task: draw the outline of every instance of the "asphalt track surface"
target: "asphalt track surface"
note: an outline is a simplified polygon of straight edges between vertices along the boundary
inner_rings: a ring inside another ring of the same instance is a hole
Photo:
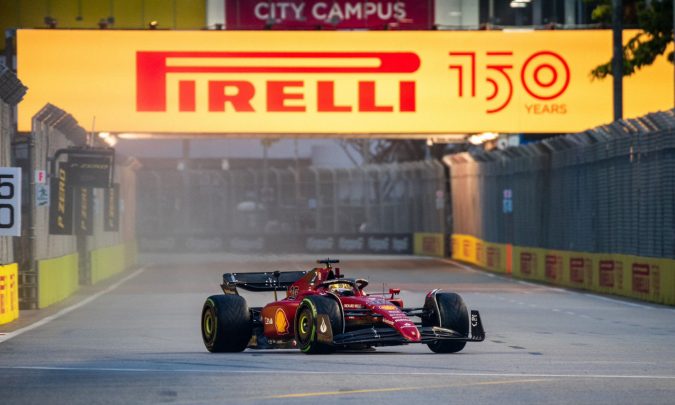
[[[0,328],[0,376],[0,404],[121,404],[150,403],[196,404],[206,403],[261,404],[305,403],[406,404],[414,403],[553,404],[675,404],[675,309],[563,290],[502,278],[447,261],[410,257],[343,256],[341,266],[346,275],[370,278],[369,291],[400,287],[407,306],[422,305],[424,292],[436,287],[461,293],[470,308],[480,310],[487,332],[486,342],[469,344],[460,354],[436,355],[424,345],[389,347],[370,352],[310,356],[294,350],[212,354],[204,350],[199,331],[200,310],[206,296],[220,292],[218,284],[224,271],[301,270],[311,268],[313,256],[182,256],[144,257],[153,262],[138,271],[127,273],[51,309],[24,313],[20,322]],[[246,293],[250,305],[262,305],[272,298],[271,293]]]

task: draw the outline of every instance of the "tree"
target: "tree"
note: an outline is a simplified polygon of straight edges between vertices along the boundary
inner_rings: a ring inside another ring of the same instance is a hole
[[[626,25],[635,25],[643,31],[633,36],[623,47],[624,57],[623,74],[629,76],[644,66],[650,66],[656,58],[664,53],[668,44],[672,41],[673,17],[673,0],[634,0],[632,1],[625,1],[624,14]],[[592,13],[592,18],[596,21],[603,23],[611,23],[611,0],[593,1],[596,5]],[[600,79],[613,75],[611,60],[591,70],[591,76]],[[673,63],[673,51],[667,54],[667,59]]]

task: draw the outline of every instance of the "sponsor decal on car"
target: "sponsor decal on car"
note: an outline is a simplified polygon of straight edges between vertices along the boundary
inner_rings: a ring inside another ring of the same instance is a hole
[[[293,299],[297,298],[297,297],[299,293],[299,287],[295,285],[293,285],[288,288],[288,298]]]
[[[286,315],[284,311],[280,308],[278,308],[275,314],[275,321],[274,319],[275,328],[278,334],[284,334],[288,333],[289,323]]]

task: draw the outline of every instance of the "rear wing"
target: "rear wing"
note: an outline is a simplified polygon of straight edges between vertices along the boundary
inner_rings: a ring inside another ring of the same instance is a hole
[[[307,274],[307,271],[289,271],[285,272],[275,271],[273,272],[234,273],[227,273],[223,274],[223,283],[221,287],[226,294],[238,294],[237,287],[240,287],[245,290],[257,292],[266,291],[274,291],[286,289]]]

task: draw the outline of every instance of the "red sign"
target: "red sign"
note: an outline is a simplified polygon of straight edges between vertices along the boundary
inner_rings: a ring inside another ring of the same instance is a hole
[[[521,273],[527,275],[534,275],[535,271],[536,263],[536,255],[529,253],[525,252],[521,252],[520,257]]]
[[[650,292],[650,266],[646,264],[633,264],[632,269],[632,288],[634,292],[649,294]]]
[[[585,280],[585,273],[588,272],[590,265],[590,261],[586,260],[582,258],[570,258],[570,281],[579,284],[583,284]]]
[[[295,29],[359,29],[382,30],[386,29],[427,30],[433,28],[434,14],[434,0],[380,0],[376,1],[338,0],[225,0],[225,14],[226,28],[230,30]]]

